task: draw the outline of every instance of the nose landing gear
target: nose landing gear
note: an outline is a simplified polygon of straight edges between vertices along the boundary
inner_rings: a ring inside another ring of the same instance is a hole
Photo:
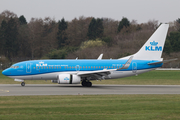
[[[22,81],[21,86],[25,86],[25,82],[23,82]]]

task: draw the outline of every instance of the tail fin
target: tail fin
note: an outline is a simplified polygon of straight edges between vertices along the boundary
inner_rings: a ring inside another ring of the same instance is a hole
[[[168,27],[169,29],[169,24],[161,24],[160,26],[153,34],[148,40],[142,47],[138,52],[133,55],[128,56],[121,59],[127,59],[131,56],[134,56],[133,59],[140,60],[162,60],[161,57],[163,51],[165,40],[167,35]]]

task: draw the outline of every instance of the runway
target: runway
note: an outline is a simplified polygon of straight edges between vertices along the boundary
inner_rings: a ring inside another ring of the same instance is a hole
[[[23,87],[19,84],[1,84],[0,87],[0,96],[17,96],[36,95],[94,95],[113,94],[180,94],[180,85],[94,85],[91,87],[83,87],[80,85],[62,85],[56,84],[25,84],[27,85]]]

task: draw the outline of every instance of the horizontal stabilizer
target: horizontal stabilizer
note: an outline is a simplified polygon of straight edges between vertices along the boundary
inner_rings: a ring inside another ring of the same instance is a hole
[[[173,59],[161,61],[158,62],[148,63],[148,65],[154,65],[158,64],[165,63],[177,60],[177,58],[175,59]]]

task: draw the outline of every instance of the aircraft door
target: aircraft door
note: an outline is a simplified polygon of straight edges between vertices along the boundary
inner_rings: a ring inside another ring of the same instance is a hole
[[[31,73],[31,63],[26,63],[26,73]]]
[[[138,63],[134,62],[132,64],[132,72],[136,74],[137,70],[137,64]]]
[[[78,65],[76,65],[76,71],[79,71],[80,70],[80,66]]]

